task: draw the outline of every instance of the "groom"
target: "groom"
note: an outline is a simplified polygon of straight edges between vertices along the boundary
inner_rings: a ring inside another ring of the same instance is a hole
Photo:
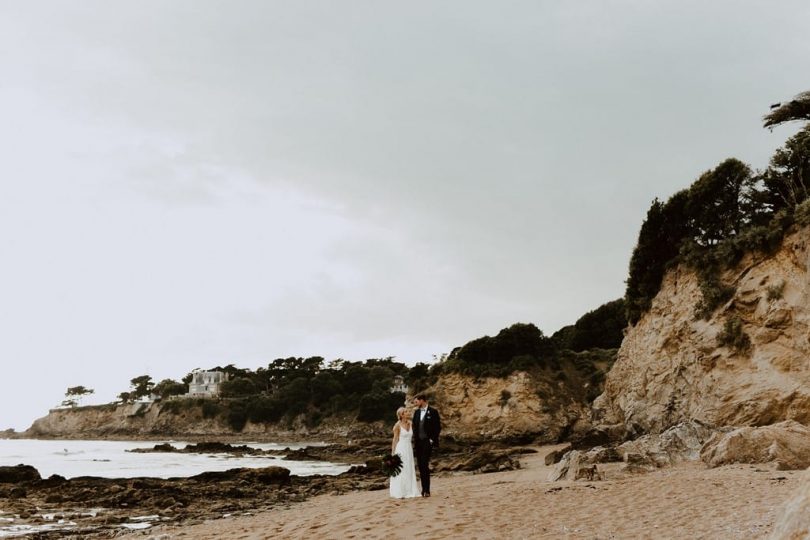
[[[439,413],[435,408],[430,407],[424,394],[419,394],[413,398],[413,403],[416,408],[413,418],[413,429],[417,462],[420,474],[420,479],[422,487],[422,497],[430,497],[430,471],[429,462],[433,448],[438,448],[439,438],[441,427]]]

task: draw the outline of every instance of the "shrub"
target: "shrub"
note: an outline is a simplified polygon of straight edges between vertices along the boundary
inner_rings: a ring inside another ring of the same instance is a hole
[[[796,207],[794,214],[795,223],[801,226],[806,226],[810,225],[810,199],[806,200]]]
[[[283,416],[285,412],[285,405],[283,401],[269,396],[261,396],[257,398],[250,400],[247,410],[249,420],[256,423],[265,423],[278,422]]]
[[[244,401],[234,401],[229,403],[227,415],[227,423],[234,431],[241,432],[248,420],[248,404]]]
[[[744,332],[742,320],[739,317],[736,316],[726,319],[723,330],[718,334],[717,340],[718,346],[724,347],[728,347],[739,353],[749,351],[751,344],[749,336]]]
[[[780,283],[767,287],[767,300],[772,301],[777,300],[782,298],[785,285],[785,281],[781,281]]]
[[[716,309],[727,301],[734,295],[735,289],[722,283],[715,271],[709,270],[701,275],[700,288],[702,296],[695,307],[695,319],[708,319]]]
[[[223,412],[223,408],[219,402],[213,400],[207,399],[203,399],[201,406],[201,410],[203,418],[208,419],[215,418]]]
[[[500,394],[499,402],[502,407],[506,405],[510,399],[511,397],[511,392],[505,389],[501,391],[501,396]]]

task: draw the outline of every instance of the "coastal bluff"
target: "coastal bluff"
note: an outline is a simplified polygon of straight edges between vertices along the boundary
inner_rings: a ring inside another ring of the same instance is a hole
[[[649,311],[627,331],[616,360],[606,379],[604,393],[595,400],[593,414],[596,422],[623,426],[630,436],[646,433],[659,433],[681,422],[697,421],[710,426],[761,426],[791,420],[807,425],[810,421],[810,262],[810,228],[804,227],[787,234],[778,249],[770,255],[751,253],[721,275],[722,282],[735,290],[730,298],[706,319],[696,318],[695,309],[702,298],[700,279],[695,272],[680,265],[668,271]]]
[[[241,431],[233,430],[224,416],[207,414],[204,399],[180,399],[150,403],[114,404],[54,409],[47,415],[34,421],[30,428],[19,436],[34,438],[78,439],[83,438],[116,439],[151,439],[174,437],[231,439],[237,437],[280,440],[321,438],[325,440],[335,440],[374,437],[388,437],[393,420],[393,410],[390,421],[362,422],[348,415],[326,417],[318,426],[309,426],[301,419],[292,422],[266,423],[247,422]],[[461,440],[535,440],[555,442],[571,430],[578,421],[590,413],[586,393],[577,391],[576,373],[572,370],[571,381],[564,384],[548,376],[517,371],[505,377],[475,377],[453,373],[442,375],[429,391],[432,401],[441,412],[443,424],[443,436]]]

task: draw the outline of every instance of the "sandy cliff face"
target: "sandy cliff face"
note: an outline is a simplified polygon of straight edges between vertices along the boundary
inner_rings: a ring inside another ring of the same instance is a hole
[[[166,414],[158,404],[133,404],[129,405],[110,405],[52,410],[47,416],[37,419],[26,433],[27,437],[66,438],[146,437],[180,435],[203,435],[227,433],[231,431],[224,425],[213,419],[203,419],[199,409],[193,409],[176,414]]]
[[[709,320],[695,320],[694,309],[701,296],[698,279],[695,273],[680,267],[668,272],[649,312],[626,334],[616,362],[607,377],[604,393],[594,402],[594,418],[604,423],[622,423],[633,432],[659,432],[677,423],[693,419],[713,425],[764,425],[791,419],[804,424],[810,423],[810,227],[787,235],[779,250],[772,256],[748,256],[735,268],[723,274],[724,281],[737,287],[733,298],[715,312]],[[738,317],[752,345],[746,352],[717,344],[727,318]]]
[[[505,379],[493,378],[477,379],[456,374],[443,375],[433,389],[433,403],[443,416],[443,433],[464,439],[538,437],[541,441],[556,442],[579,418],[587,417],[588,405],[574,396],[560,384],[554,388],[547,382],[536,381],[525,372],[516,372]]]

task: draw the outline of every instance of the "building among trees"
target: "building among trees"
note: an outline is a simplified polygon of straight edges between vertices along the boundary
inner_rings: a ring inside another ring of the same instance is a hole
[[[408,391],[408,386],[405,382],[403,376],[399,375],[394,376],[392,385],[390,389],[390,393],[395,393],[399,392],[407,395]]]
[[[189,385],[188,397],[210,397],[219,396],[222,383],[228,380],[228,374],[220,371],[197,371],[192,373],[192,379]]]

